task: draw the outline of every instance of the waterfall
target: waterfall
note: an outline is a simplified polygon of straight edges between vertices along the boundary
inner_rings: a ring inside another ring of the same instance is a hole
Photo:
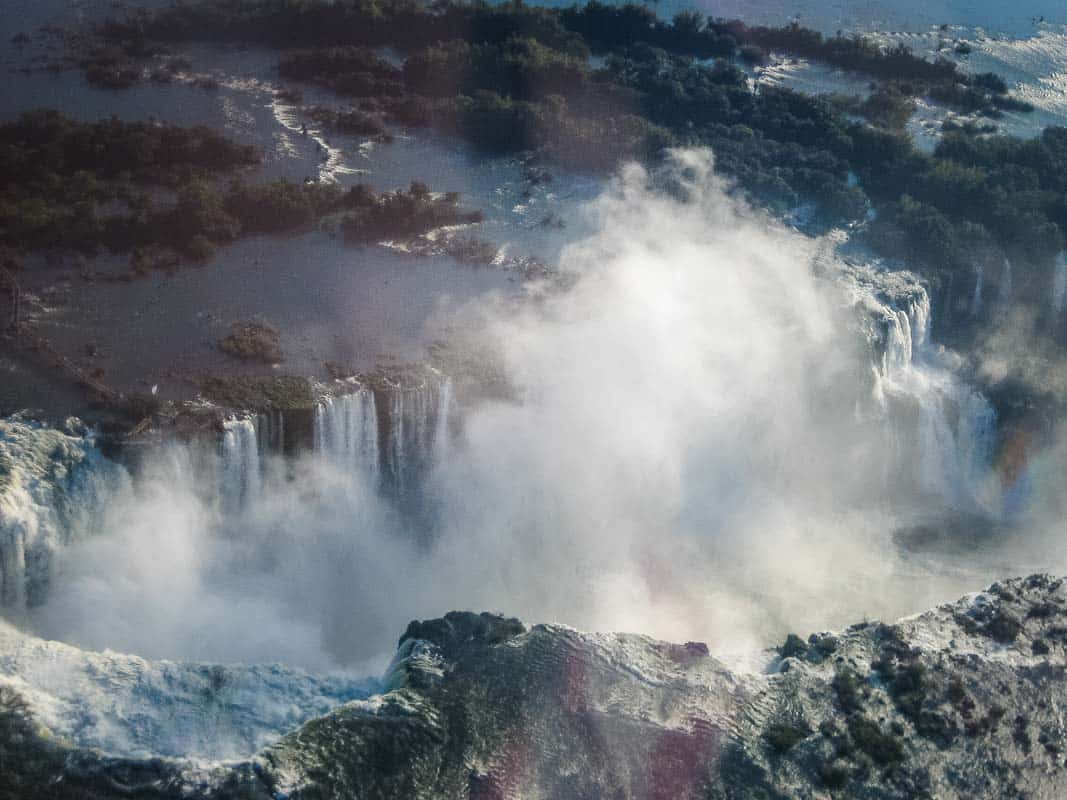
[[[919,440],[919,485],[921,489],[944,500],[954,507],[968,510],[998,513],[997,498],[987,496],[996,432],[996,413],[986,398],[948,373],[934,373],[923,389],[914,393],[920,407]]]
[[[422,480],[447,443],[447,424],[452,391],[451,382],[442,376],[435,375],[409,385],[399,384],[385,384],[375,390],[384,395],[382,406],[390,411],[385,419],[379,418],[383,426],[387,445],[381,457],[382,489],[388,493],[402,496],[418,490]]]
[[[262,470],[260,454],[260,440],[258,420],[251,418],[232,418],[223,422],[223,432],[221,446],[221,480],[219,486],[220,499],[229,511],[247,507],[259,499],[262,480]]]
[[[416,380],[380,378],[372,388],[361,386],[321,400],[314,417],[314,448],[347,467],[360,470],[371,484],[388,494],[400,496],[417,491],[429,468],[442,456],[448,445],[448,422],[451,411],[453,389],[451,379],[433,372]]]
[[[1065,292],[1067,292],[1067,251],[1060,253],[1056,261],[1053,282],[1052,302],[1054,311],[1058,313],[1062,312],[1064,303]]]
[[[1010,308],[1013,292],[1013,271],[1011,259],[1005,257],[1003,263],[998,292],[998,300],[999,310],[1003,312]]]
[[[136,490],[126,467],[103,456],[92,431],[60,430],[16,417],[0,420],[0,607],[26,608],[44,602],[51,581],[54,553],[60,548],[103,530],[105,510]],[[412,382],[385,382],[324,398],[314,411],[312,436],[307,440],[317,452],[363,474],[371,487],[393,497],[416,497],[429,470],[446,451],[453,393],[452,381],[434,372]],[[262,497],[267,454],[287,451],[285,414],[275,413],[269,416],[234,416],[222,421],[220,439],[196,437],[189,441],[171,440],[158,444],[130,445],[129,456],[157,478],[191,488],[209,506],[216,506],[229,515],[252,509]]]
[[[867,267],[846,266],[843,277],[853,303],[865,325],[877,369],[873,369],[872,405],[885,421],[889,448],[901,463],[913,465],[912,473],[919,489],[959,509],[992,511],[997,499],[985,496],[996,432],[996,414],[987,399],[956,376],[951,359],[931,343],[930,335],[932,320],[930,297],[917,277],[905,272],[886,272]]]
[[[881,374],[885,378],[911,369],[929,342],[932,321],[930,300],[926,290],[916,284],[901,296],[886,299],[873,294],[864,294],[866,310],[878,320],[882,329]]]
[[[129,484],[127,471],[99,453],[93,432],[64,432],[16,417],[8,420],[0,419],[0,606],[18,608],[44,603],[52,576],[53,553],[60,547],[90,535],[101,527],[101,519],[109,501]]]
[[[920,445],[919,450],[919,484],[927,491],[952,502],[958,500],[957,491],[958,485],[956,463],[957,456],[953,432],[949,427],[945,411],[945,398],[933,391],[916,394],[921,408],[919,428]]]
[[[390,411],[386,421],[388,445],[383,456],[383,470],[393,488],[399,493],[403,493],[406,468],[409,461],[405,456],[405,390],[400,385],[387,388],[388,403],[385,407]]]
[[[102,455],[93,431],[67,432],[17,418],[0,419],[0,606],[23,607],[44,603],[52,577],[52,563],[57,549],[96,534],[105,527],[105,510],[130,497],[135,488],[128,468]],[[131,452],[132,459],[160,479],[191,487],[208,504],[217,504],[228,513],[235,513],[254,505],[261,496],[263,436],[258,419],[245,417],[224,420],[220,440],[171,441],[149,445],[145,452]]]
[[[433,456],[436,461],[440,461],[447,457],[447,450],[449,442],[449,425],[452,402],[453,385],[451,377],[446,377],[443,382],[438,393],[435,414],[436,435],[433,447]]]
[[[989,401],[982,394],[967,390],[962,404],[959,431],[958,449],[961,461],[963,485],[966,490],[971,492],[983,507],[989,506],[985,485],[989,477],[997,435],[997,415]]]
[[[354,392],[323,398],[315,410],[315,448],[343,465],[363,470],[372,486],[377,485],[379,478],[379,441],[377,411],[374,393],[365,387]]]
[[[913,352],[921,352],[930,340],[930,333],[932,321],[930,297],[924,288],[915,299],[910,303],[907,311],[913,340]]]
[[[913,335],[911,329],[911,321],[906,311],[891,309],[887,309],[885,320],[887,330],[885,346],[882,357],[882,375],[888,377],[894,372],[908,368],[912,362],[913,350]]]

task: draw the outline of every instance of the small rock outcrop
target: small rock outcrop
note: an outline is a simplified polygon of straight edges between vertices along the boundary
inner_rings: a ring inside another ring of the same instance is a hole
[[[554,624],[526,627],[516,619],[456,612],[407,627],[381,694],[344,704],[283,736],[245,763],[203,766],[179,760],[117,759],[50,736],[35,719],[33,706],[8,697],[9,713],[0,708],[0,756],[8,767],[0,775],[0,796],[29,787],[61,787],[67,796],[120,797],[132,792],[154,797],[371,798],[712,798],[1058,798],[1067,795],[1067,758],[1062,710],[1067,698],[1067,588],[1059,578],[1039,575],[997,583],[987,590],[892,625],[862,623],[835,634],[794,637],[768,655],[764,672],[732,671],[698,643],[672,644],[630,634],[587,634]]]

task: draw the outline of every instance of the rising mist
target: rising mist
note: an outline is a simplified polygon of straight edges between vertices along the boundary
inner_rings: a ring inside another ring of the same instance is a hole
[[[893,531],[946,508],[902,475],[914,470],[914,451],[900,445],[892,421],[871,395],[872,356],[849,296],[835,277],[830,243],[802,236],[741,203],[715,173],[708,152],[685,151],[656,172],[629,165],[586,210],[591,234],[564,250],[559,268],[578,277],[570,291],[533,290],[527,302],[482,301],[462,311],[480,346],[494,352],[515,398],[480,402],[465,411],[459,432],[424,487],[436,517],[428,543],[358,475],[319,455],[268,466],[261,500],[237,515],[223,515],[205,498],[180,446],[167,450],[148,465],[139,481],[110,500],[100,535],[63,550],[48,603],[32,612],[29,624],[41,634],[95,649],[110,648],[148,656],[223,661],[281,661],[314,669],[380,669],[408,620],[456,609],[489,610],[598,630],[633,630],[675,640],[700,639],[722,653],[770,644],[789,630],[827,629],[864,617],[890,617],[919,610],[1022,565],[1025,549],[917,558],[896,546]],[[1063,566],[1045,552],[1044,570]]]

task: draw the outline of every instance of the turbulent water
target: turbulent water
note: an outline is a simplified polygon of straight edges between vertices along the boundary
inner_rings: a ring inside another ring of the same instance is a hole
[[[503,270],[471,270],[444,259],[375,254],[360,263],[321,231],[287,240],[248,240],[225,250],[211,266],[217,285],[188,272],[166,279],[167,301],[152,313],[174,315],[124,368],[131,383],[182,341],[166,328],[188,326],[189,309],[214,309],[196,322],[207,352],[221,319],[264,308],[295,324],[301,341],[322,338],[304,325],[311,312],[355,327],[337,355],[363,368],[380,352],[405,356],[457,325],[489,351],[508,384],[507,399],[470,398],[457,388],[466,378],[426,369],[330,383],[310,411],[262,414],[225,410],[209,433],[112,450],[98,433],[74,421],[52,428],[21,416],[0,420],[0,614],[20,627],[0,621],[0,685],[26,695],[42,725],[81,744],[119,755],[229,759],[247,756],[314,715],[366,696],[374,687],[349,676],[380,671],[406,621],[456,608],[490,609],[592,629],[635,630],[677,640],[707,640],[717,652],[751,651],[787,633],[910,613],[1010,573],[1067,566],[1061,535],[1063,452],[1024,443],[969,380],[960,358],[934,342],[931,296],[918,276],[840,255],[840,237],[814,241],[738,203],[714,172],[710,154],[683,152],[656,174],[630,166],[608,185],[559,172],[550,186],[526,187],[514,161],[482,158],[435,138],[404,137],[380,150],[353,136],[299,135],[299,111],[276,97],[265,53],[195,50],[195,67],[225,77],[219,92],[207,95],[184,82],[116,94],[83,87],[75,74],[25,76],[5,115],[77,86],[83,116],[143,117],[147,107],[171,122],[204,122],[258,142],[268,154],[263,175],[402,186],[435,164],[434,188],[459,189],[488,215],[479,232],[508,252],[539,254],[576,278],[573,291],[511,281]],[[1002,71],[1039,110],[1029,119],[1011,113],[1001,124],[1016,134],[1067,119],[1067,30],[1040,1],[1031,8],[986,8],[989,28],[927,29],[953,7],[848,4],[802,22],[831,31],[848,24],[932,53],[943,39],[974,44],[968,69]],[[1009,317],[1016,292],[1012,263],[979,263],[960,308],[984,319]],[[866,91],[867,81],[803,63],[779,60],[758,77],[811,91]],[[155,287],[132,283],[85,304],[106,346],[118,308],[153,309]],[[714,1],[710,11],[778,23],[787,9],[773,2],[742,8]],[[1056,261],[1048,303],[1062,314],[1067,286],[1067,252]],[[944,528],[944,551],[910,549],[911,532]],[[321,352],[287,353],[294,371],[321,366]],[[57,316],[52,325],[82,345],[85,329]],[[550,211],[568,219],[566,233],[539,223]],[[266,269],[285,276],[284,291],[258,278]],[[635,674],[632,652],[616,661]],[[309,88],[308,102],[329,99]]]
[[[1067,253],[1060,253],[1057,258],[1054,272],[1054,276],[1052,296],[1052,305],[1054,310],[1057,314],[1063,311],[1065,292],[1067,292]]]
[[[452,398],[452,380],[443,375],[432,374],[414,381],[380,379],[375,388],[342,382],[337,392],[323,396],[314,409],[311,442],[305,444],[311,453],[338,469],[358,475],[362,481],[387,496],[405,497],[418,491],[421,481],[447,449]],[[224,422],[221,437],[218,494],[227,508],[234,511],[252,506],[261,496],[268,458],[280,452],[286,439],[284,413],[233,418]]]
[[[957,375],[954,360],[931,341],[931,301],[919,278],[907,272],[888,273],[875,271],[868,267],[849,267],[844,274],[859,307],[869,315],[867,333],[875,352],[882,355],[872,365],[873,399],[884,420],[893,457],[886,462],[899,468],[908,465],[920,489],[958,510],[1002,517],[1001,500],[991,462],[996,440],[996,413],[987,399]]]
[[[69,431],[55,430],[30,421],[14,418],[0,421],[0,606],[17,607],[41,603],[47,595],[52,573],[52,555],[57,549],[99,531],[104,506],[109,498],[127,487],[130,477],[121,467],[104,457],[97,448],[94,435],[72,425]]]
[[[350,701],[368,696],[376,683],[336,677],[314,677],[296,669],[279,666],[224,666],[190,663],[154,662],[135,656],[112,653],[91,653],[57,642],[46,642],[24,635],[0,619],[0,644],[4,655],[0,671],[0,686],[15,690],[33,705],[39,722],[58,734],[112,754],[140,757],[166,756],[221,761],[248,756],[309,718]]]

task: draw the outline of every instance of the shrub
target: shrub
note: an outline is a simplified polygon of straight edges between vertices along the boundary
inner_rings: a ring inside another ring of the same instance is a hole
[[[219,346],[222,351],[241,359],[276,363],[282,359],[279,334],[276,328],[264,322],[246,321],[232,323],[229,335],[219,341]]]
[[[807,653],[808,645],[796,634],[790,633],[783,644],[778,647],[777,650],[781,658],[793,658],[802,657]]]
[[[215,244],[205,236],[199,234],[192,237],[182,248],[185,255],[194,261],[204,261],[211,257],[217,249]]]
[[[835,673],[831,685],[838,703],[842,710],[847,714],[851,714],[862,709],[862,702],[860,690],[861,681],[858,675],[851,669],[844,669]]]
[[[439,198],[433,197],[425,185],[414,181],[409,190],[382,194],[371,201],[367,189],[360,189],[358,196],[353,189],[345,201],[354,209],[342,220],[342,229],[347,239],[356,242],[370,242],[388,238],[403,238],[418,235],[441,226],[480,222],[482,218],[481,212],[464,210],[459,207],[457,194]]]
[[[1008,612],[998,608],[984,627],[984,633],[998,643],[1007,644],[1013,643],[1022,630],[1022,625],[1018,619]]]
[[[841,789],[846,785],[848,778],[848,773],[843,767],[836,765],[831,762],[825,762],[819,765],[817,772],[820,783],[828,789]]]
[[[497,245],[475,237],[469,236],[467,237],[454,237],[449,239],[444,246],[445,252],[461,263],[476,265],[490,265],[497,256],[498,250]]]
[[[156,395],[140,393],[129,395],[122,409],[125,416],[132,422],[140,422],[159,413],[162,408],[162,400]]]
[[[752,66],[762,65],[767,62],[767,55],[763,49],[753,44],[747,44],[739,48],[738,54],[742,61]]]
[[[312,410],[317,403],[311,384],[306,378],[288,375],[278,375],[269,377],[253,377],[243,376],[225,377],[211,376],[200,381],[200,388],[206,397],[218,404],[230,408],[254,411],[287,410]]]
[[[888,766],[902,761],[904,757],[903,749],[899,740],[890,734],[883,733],[877,723],[859,714],[854,714],[848,720],[848,730],[851,738],[857,749],[867,755],[876,763],[882,766]]]
[[[811,729],[804,720],[798,721],[773,722],[763,733],[763,737],[776,753],[782,754],[788,751],[799,742],[811,734]]]
[[[309,116],[325,126],[344,134],[363,136],[374,136],[384,141],[392,140],[380,116],[355,109],[339,111],[321,107],[315,107],[307,111]]]
[[[234,183],[228,188],[223,201],[226,213],[236,220],[244,233],[281,233],[305,227],[320,216],[341,209],[343,191],[335,185],[310,183],[299,184],[284,180],[278,180],[268,184],[253,186],[242,183]]]

